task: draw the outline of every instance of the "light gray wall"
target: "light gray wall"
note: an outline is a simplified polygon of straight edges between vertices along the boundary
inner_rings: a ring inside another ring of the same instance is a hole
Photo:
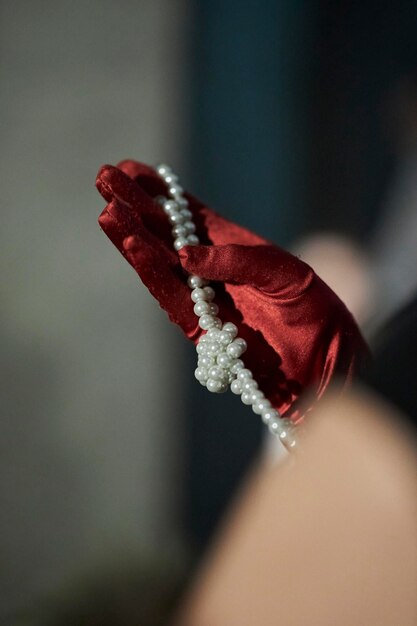
[[[162,545],[176,536],[180,458],[181,381],[178,364],[183,340],[95,223],[104,203],[92,185],[99,165],[131,156],[151,163],[166,160],[181,170],[184,133],[183,99],[185,75],[187,0],[84,1],[12,0],[1,2],[0,117],[1,156],[0,313],[1,355],[0,497],[1,607],[4,611],[29,602],[30,598],[94,559],[137,547]]]

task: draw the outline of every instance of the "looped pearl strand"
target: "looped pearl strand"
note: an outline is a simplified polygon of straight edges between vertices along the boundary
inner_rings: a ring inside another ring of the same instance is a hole
[[[219,308],[214,302],[215,291],[204,278],[194,275],[189,275],[187,282],[191,290],[191,298],[194,303],[194,312],[199,319],[198,323],[203,332],[196,345],[198,359],[195,378],[212,393],[224,393],[230,387],[232,393],[239,395],[242,402],[251,407],[254,413],[260,416],[269,429],[284,445],[288,450],[292,450],[296,444],[294,423],[289,419],[283,418],[261,391],[250,370],[246,368],[241,357],[247,349],[246,341],[238,336],[238,328],[231,322],[223,323],[218,316]],[[172,224],[173,246],[176,251],[188,245],[196,246],[200,243],[188,204],[178,178],[166,164],[156,166],[156,171],[168,188],[168,197],[160,196],[156,199]]]

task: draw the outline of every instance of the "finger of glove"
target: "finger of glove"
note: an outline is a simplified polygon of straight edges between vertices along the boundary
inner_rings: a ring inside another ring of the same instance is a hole
[[[96,181],[97,188],[106,200],[110,202],[115,198],[123,202],[126,207],[128,207],[133,221],[138,220],[144,223],[146,227],[154,232],[159,234],[167,243],[171,241],[171,236],[169,223],[160,206],[158,206],[145,190],[120,169],[110,165],[105,165],[100,168]]]
[[[112,242],[123,255],[125,254],[123,246],[123,242],[125,238],[138,232],[141,224],[141,218],[133,215],[129,207],[124,204],[120,199],[114,198],[105,208],[100,215],[98,221],[100,226]]]
[[[172,322],[178,325],[190,339],[194,339],[199,330],[193,310],[193,303],[190,297],[190,290],[187,285],[184,273],[178,261],[177,255],[171,250],[166,250],[159,240],[147,231],[143,230],[136,235],[127,237],[123,243],[123,249],[127,259],[151,293],[158,301],[160,305],[167,313]]]
[[[189,288],[185,285],[185,277],[176,253],[148,231],[138,220],[132,224],[130,211],[120,200],[114,199],[103,211],[99,218],[99,222],[105,233],[117,248],[133,267],[150,291],[168,313],[169,317],[183,329],[186,334],[191,335],[195,334],[195,318],[193,314]]]
[[[249,285],[260,290],[267,295],[280,297],[284,299],[296,297],[306,289],[314,277],[314,272],[308,265],[284,250],[274,245],[262,245],[248,246],[233,244],[214,246],[187,246],[181,249],[179,253],[181,264],[186,271],[210,280],[243,285]]]
[[[103,211],[98,220],[100,225],[106,234],[123,255],[127,255],[124,243],[127,238],[132,235],[143,241],[149,245],[152,244],[160,258],[160,262],[166,264],[179,266],[178,258],[177,254],[173,251],[171,246],[166,245],[163,241],[150,234],[143,224],[141,218],[133,218],[129,207],[125,205],[120,199],[114,199]]]
[[[268,243],[265,239],[259,236],[247,229],[224,218],[208,207],[202,201],[189,194],[185,194],[189,202],[189,207],[193,214],[199,236],[203,243],[219,245],[230,243],[246,245],[255,245]],[[130,160],[126,160],[119,163],[117,167],[121,169],[126,175],[135,180],[137,184],[141,186],[146,193],[153,197],[167,194],[168,188],[154,168],[136,161]]]

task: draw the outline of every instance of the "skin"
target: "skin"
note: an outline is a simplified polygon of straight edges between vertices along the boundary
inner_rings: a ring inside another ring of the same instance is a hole
[[[331,398],[320,410],[302,441],[302,451],[284,463],[259,467],[240,496],[199,574],[177,619],[176,626],[369,626],[414,626],[417,622],[417,448],[411,434],[402,431],[398,425],[401,421],[392,408],[364,392],[356,392],[343,400]]]

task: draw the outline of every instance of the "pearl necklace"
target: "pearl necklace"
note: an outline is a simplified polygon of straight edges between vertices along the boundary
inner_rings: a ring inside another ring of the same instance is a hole
[[[250,370],[246,368],[241,358],[247,347],[246,341],[239,337],[236,325],[230,322],[223,323],[217,316],[220,308],[214,303],[215,291],[204,278],[194,275],[189,275],[187,282],[191,290],[191,298],[194,303],[194,312],[199,318],[198,324],[205,333],[201,335],[196,346],[198,362],[194,377],[212,393],[224,393],[229,387],[233,393],[240,396],[241,401],[246,405],[251,406],[255,414],[260,415],[272,434],[276,436],[288,450],[292,450],[296,444],[293,421],[283,418],[261,391]],[[172,226],[172,234],[174,238],[173,247],[177,251],[187,245],[199,245],[199,238],[195,233],[196,227],[192,220],[192,214],[188,207],[188,200],[183,196],[184,191],[178,182],[178,178],[166,164],[160,164],[155,170],[168,187],[168,197],[158,196],[157,201],[165,212]]]

